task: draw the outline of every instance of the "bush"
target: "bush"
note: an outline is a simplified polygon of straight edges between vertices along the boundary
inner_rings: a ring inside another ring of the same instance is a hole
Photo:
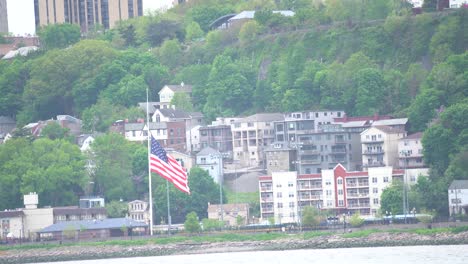
[[[184,225],[185,231],[186,231],[190,233],[195,233],[200,231],[201,229],[201,227],[198,221],[198,217],[196,213],[194,212],[192,212],[188,214],[187,213],[186,220],[184,223]]]
[[[365,221],[360,215],[361,214],[358,213],[354,214],[350,217],[349,222],[352,227],[359,227],[363,225]]]

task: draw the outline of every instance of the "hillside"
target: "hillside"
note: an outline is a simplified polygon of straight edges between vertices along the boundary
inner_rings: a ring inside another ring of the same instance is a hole
[[[70,114],[83,119],[85,130],[106,132],[113,121],[120,119],[134,120],[145,115],[136,108],[137,103],[146,100],[146,88],[150,89],[150,100],[157,100],[157,93],[165,84],[182,82],[194,85],[193,102],[179,101],[174,103],[180,108],[192,108],[202,111],[209,121],[218,116],[245,115],[258,112],[282,112],[311,109],[344,109],[349,116],[384,114],[409,118],[411,132],[424,131],[425,160],[432,166],[431,181],[438,189],[426,194],[425,200],[440,200],[452,178],[468,179],[467,169],[468,63],[468,9],[462,9],[413,15],[403,0],[347,1],[237,1],[195,0],[162,14],[157,13],[123,22],[116,29],[105,32],[97,30],[80,40],[78,31],[69,25],[48,26],[39,32],[43,46],[41,51],[24,58],[0,62],[0,115],[15,117],[19,125],[50,118],[59,114]],[[218,17],[244,10],[259,10],[253,19],[234,24],[230,28],[210,30],[210,24]],[[295,16],[290,17],[274,14],[270,10],[295,10]],[[443,212],[446,205],[441,203],[431,207]],[[437,117],[432,127],[428,129],[429,122]]]

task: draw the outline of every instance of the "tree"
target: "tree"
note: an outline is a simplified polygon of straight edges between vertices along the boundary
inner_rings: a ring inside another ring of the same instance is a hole
[[[240,41],[242,45],[247,46],[253,43],[259,31],[259,27],[258,23],[254,20],[253,21],[249,21],[243,24],[239,32],[239,41]]]
[[[319,224],[321,219],[319,211],[314,207],[306,206],[307,207],[303,207],[302,216],[302,225],[305,226],[310,226],[308,227],[316,226]]]
[[[96,164],[94,179],[95,185],[99,194],[103,195],[108,200],[117,200],[121,199],[128,200],[135,198],[135,188],[132,179],[132,154],[135,150],[133,144],[129,142],[121,135],[114,133],[109,134],[97,137],[91,145],[90,159]]]
[[[171,105],[173,105],[177,108],[176,109],[182,110],[188,112],[193,112],[193,105],[191,101],[191,99],[187,93],[175,93],[172,99],[171,100]]]
[[[81,36],[81,32],[79,26],[75,24],[63,23],[65,24],[51,24],[46,26],[39,29],[38,34],[41,41],[42,46],[48,49],[58,49],[65,48],[79,41]]]
[[[202,218],[206,218],[207,216],[208,203],[215,204],[219,204],[219,185],[217,185],[209,175],[207,171],[197,167],[191,169],[188,177],[189,181],[189,187],[191,191],[190,195],[181,192],[170,184],[169,185],[169,193],[172,223],[182,223],[189,212],[193,211]],[[154,174],[152,180],[154,186],[153,195],[154,199],[153,203],[155,208],[155,219],[167,219],[166,180]],[[226,201],[225,192],[223,192],[223,201]]]
[[[218,230],[224,227],[224,223],[216,219],[211,219],[205,218],[203,219],[202,220],[202,225],[203,231],[211,231]]]
[[[62,128],[58,123],[54,122],[48,124],[42,129],[41,133],[41,137],[45,137],[51,139],[51,140],[60,139],[65,139],[71,142],[73,139],[69,136],[70,129],[66,128]]]
[[[117,218],[126,217],[128,213],[128,207],[127,203],[115,200],[107,203],[106,204],[105,209],[106,207],[107,214],[109,218]]]
[[[171,39],[173,40],[167,40],[163,43],[158,52],[159,56],[158,56],[162,64],[167,66],[170,68],[174,68],[179,65],[181,64],[182,55],[182,51],[180,47],[180,43],[175,39]]]
[[[352,227],[361,227],[364,223],[365,222],[364,218],[361,217],[359,213],[355,213],[349,218],[349,222]]]
[[[186,28],[186,35],[185,37],[186,41],[193,41],[202,38],[204,35],[204,33],[200,26],[197,22],[193,21],[189,23],[189,24]]]
[[[199,223],[197,214],[193,211],[188,214],[187,213],[186,219],[184,223],[184,227],[185,231],[186,231],[193,234],[193,233],[197,233],[200,232],[201,228]]]
[[[403,183],[400,181],[393,181],[391,185],[383,190],[380,199],[381,208],[382,212],[387,212],[393,214],[391,215],[401,214],[403,211]]]
[[[78,196],[83,194],[83,189],[88,181],[84,167],[84,159],[78,147],[65,140],[61,139],[51,140],[47,138],[38,139],[32,142],[23,138],[9,140],[0,146],[0,179],[2,183],[0,187],[0,197],[6,195],[10,196],[4,202],[0,203],[0,207],[17,204],[21,204],[21,194],[35,192],[40,196],[40,205],[62,206],[76,204],[78,201]]]

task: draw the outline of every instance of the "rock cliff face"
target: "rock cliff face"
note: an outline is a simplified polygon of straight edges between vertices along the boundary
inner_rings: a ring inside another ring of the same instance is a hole
[[[291,239],[283,239],[268,241],[225,242],[217,243],[180,243],[168,245],[158,245],[152,244],[129,246],[112,245],[106,246],[66,246],[49,249],[10,250],[0,251],[0,263],[31,263],[73,260],[96,259],[126,257],[171,255],[178,254],[202,254],[230,252],[305,249],[343,248],[346,247],[373,247],[396,246],[427,245],[443,245],[468,244],[468,232],[458,233],[459,234],[445,233],[441,233],[430,235],[421,235],[410,233],[374,233],[366,237],[352,238],[345,238],[341,235],[337,234],[333,235],[316,237],[304,240],[295,238]]]

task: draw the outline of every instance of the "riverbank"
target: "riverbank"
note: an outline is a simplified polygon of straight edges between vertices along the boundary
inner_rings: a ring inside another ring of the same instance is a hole
[[[451,245],[468,244],[468,231],[457,233],[449,232],[433,232],[426,234],[394,231],[390,232],[371,232],[367,230],[344,234],[332,234],[312,233],[286,235],[276,239],[263,241],[248,241],[199,242],[194,239],[185,241],[167,244],[158,244],[156,240],[137,240],[133,243],[117,245],[98,243],[85,243],[50,247],[46,246],[37,248],[11,247],[5,250],[0,249],[0,262],[5,264],[49,262],[58,261],[95,259],[146,256],[157,256],[181,254],[202,254],[232,252],[281,250],[304,249],[315,249],[361,247],[379,247],[423,245]]]

